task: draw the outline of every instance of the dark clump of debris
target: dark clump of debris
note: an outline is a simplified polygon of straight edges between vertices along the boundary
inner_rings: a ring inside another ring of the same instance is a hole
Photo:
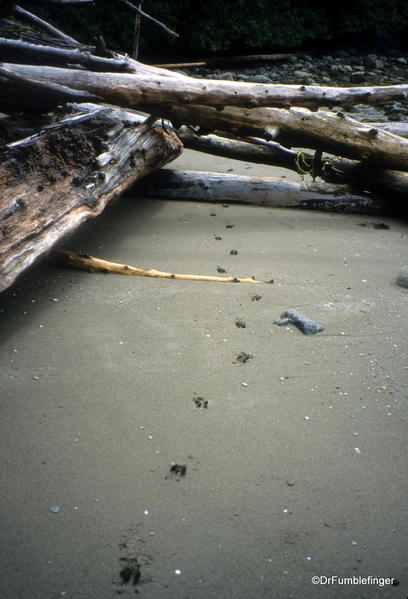
[[[235,322],[237,328],[246,328],[246,322],[239,318],[237,318]]]
[[[208,407],[208,400],[202,397],[197,397],[193,399],[193,400],[196,406],[196,407],[201,408],[207,409]]]
[[[128,558],[124,557],[119,560],[122,568],[120,572],[120,576],[122,584],[127,584],[131,583],[135,586],[139,583],[141,576],[141,572],[139,563],[137,558]]]
[[[186,476],[187,469],[187,465],[174,463],[175,464],[172,464],[169,470],[169,474],[166,477],[166,479],[172,478],[178,480],[178,481],[182,478]]]
[[[241,353],[237,355],[236,360],[232,363],[238,363],[243,364],[247,362],[251,359],[253,359],[253,355],[246,352],[241,352]]]

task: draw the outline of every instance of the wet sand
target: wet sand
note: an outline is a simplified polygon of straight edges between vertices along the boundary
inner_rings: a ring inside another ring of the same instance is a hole
[[[218,275],[217,266],[233,276],[275,280],[274,285],[219,284],[96,274],[61,268],[50,260],[39,264],[0,297],[1,337],[1,541],[0,598],[25,599],[142,597],[148,599],[406,598],[408,594],[407,374],[407,291],[394,283],[400,267],[408,262],[407,221],[396,219],[231,205],[139,200],[128,196],[65,243],[63,247],[118,262],[176,272]],[[186,152],[173,167],[270,174],[275,170]],[[290,307],[325,325],[323,332],[308,338],[295,327],[278,327],[272,322]],[[396,578],[398,584],[311,584],[312,576]],[[370,222],[386,223],[390,229],[374,229]],[[252,355],[244,364],[236,360],[242,352]]]

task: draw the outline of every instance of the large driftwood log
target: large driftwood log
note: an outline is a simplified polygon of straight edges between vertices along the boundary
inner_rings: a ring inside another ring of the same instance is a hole
[[[386,199],[390,208],[397,206],[401,208],[401,202],[405,203],[408,196],[408,174],[400,171],[378,169],[374,170],[358,162],[331,156],[323,156],[319,153],[297,152],[283,147],[276,143],[253,138],[246,141],[230,139],[215,135],[199,136],[188,127],[182,126],[177,130],[177,134],[183,143],[184,147],[209,154],[261,164],[284,168],[296,172],[300,175],[310,175],[314,178],[319,177],[327,183],[335,183],[348,186],[359,196],[363,190],[370,191],[378,197]],[[400,125],[398,131],[408,137],[408,127],[404,127],[405,123],[388,123],[391,127]]]
[[[182,150],[182,145],[174,133],[166,131],[127,111],[89,105],[78,105],[78,113],[64,118],[33,136],[11,144],[2,149],[0,158],[0,292],[12,284],[18,276],[39,257],[47,252],[59,241],[78,227],[82,222],[99,214],[115,199],[137,180],[178,156]]]
[[[288,108],[292,106],[306,107],[315,110],[322,106],[353,106],[359,103],[372,104],[380,104],[390,100],[406,99],[408,91],[408,84],[389,86],[343,88],[339,87],[269,84],[205,79],[197,79],[169,71],[166,72],[172,75],[171,85],[167,86],[159,74],[166,70],[144,65],[143,71],[145,76],[136,82],[132,75],[108,73],[104,73],[106,87],[110,88],[117,98],[119,88],[128,93],[132,104],[140,103],[143,98],[144,103],[161,104],[166,103],[201,104],[215,107],[221,110],[226,106],[236,106],[244,108],[278,107]],[[64,73],[48,70],[42,72],[32,70],[31,73],[24,71],[29,76],[43,78],[47,80],[74,86],[75,73],[81,76],[76,84],[85,89],[89,86],[95,86],[94,93],[104,81],[84,71],[80,73],[77,71]],[[63,75],[66,81],[60,80]]]
[[[324,183],[291,182],[283,178],[246,176],[200,171],[181,171],[170,169],[161,169],[152,176],[148,176],[136,186],[137,193],[146,197],[174,200],[186,200],[210,202],[231,202],[253,204],[272,207],[313,208],[343,212],[362,213],[379,213],[384,212],[384,203],[367,194],[358,194],[346,185],[332,185]]]
[[[192,104],[181,88],[188,87],[193,79],[183,79],[179,89],[178,78],[153,80],[150,76],[116,73],[99,73],[69,69],[7,64],[6,68],[16,74],[45,82],[56,83],[95,95],[110,103],[135,108],[183,123],[193,124],[207,129],[229,131],[242,135],[259,136],[276,141],[285,146],[311,148],[352,159],[370,162],[373,167],[408,171],[408,140],[354,120],[339,112],[335,114],[324,111],[316,113],[304,108],[281,109],[277,108],[260,108],[244,109],[233,105],[218,111],[214,106],[216,94],[211,82],[197,83],[202,86],[200,93],[195,85],[195,101],[207,102],[207,105]],[[246,97],[234,83],[227,94],[229,103],[241,104]],[[225,103],[220,100],[220,109]]]

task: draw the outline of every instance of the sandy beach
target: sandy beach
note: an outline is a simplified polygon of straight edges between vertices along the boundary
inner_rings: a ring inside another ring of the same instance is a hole
[[[399,268],[408,263],[408,226],[403,219],[231,205],[145,200],[128,194],[96,221],[87,224],[61,247],[113,261],[173,272],[232,276],[274,280],[274,285],[195,282],[96,274],[60,267],[51,257],[36,266],[0,297],[1,337],[1,521],[0,599],[108,599],[140,596],[144,599],[405,599],[408,595],[407,421],[408,415],[407,290],[395,284]],[[185,152],[172,167],[273,175],[278,170]],[[308,338],[294,326],[277,326],[273,321],[291,307],[324,325],[324,331]]]

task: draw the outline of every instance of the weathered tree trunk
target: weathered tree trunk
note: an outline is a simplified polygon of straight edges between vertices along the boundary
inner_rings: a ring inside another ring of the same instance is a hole
[[[368,194],[358,194],[346,185],[332,185],[324,183],[291,182],[281,178],[271,177],[240,176],[231,174],[197,171],[181,171],[170,169],[162,169],[151,176],[147,177],[135,187],[139,194],[148,197],[176,200],[188,200],[210,202],[231,202],[253,204],[272,207],[315,208],[342,212],[365,213],[383,213],[386,205]]]
[[[185,124],[198,125],[205,129],[227,131],[242,135],[259,136],[276,141],[285,146],[311,148],[352,159],[370,162],[373,167],[408,171],[408,140],[347,117],[343,113],[313,112],[305,108],[282,109],[278,108],[259,108],[243,109],[242,105],[250,100],[252,91],[240,87],[234,82],[223,82],[224,88],[222,94],[217,86],[219,82],[203,81],[186,78],[182,80],[161,78],[155,79],[149,76],[129,74],[103,73],[51,67],[41,67],[7,64],[6,68],[14,73],[41,81],[54,83],[90,93],[110,103],[138,109]],[[251,88],[260,84],[242,84]],[[224,109],[226,103],[234,105]],[[192,86],[193,92],[187,91]]]
[[[182,150],[182,145],[174,133],[168,132],[136,115],[127,111],[89,105],[77,105],[78,113],[64,118],[35,135],[4,147],[0,153],[0,292],[12,284],[19,275],[39,257],[46,253],[59,241],[78,227],[82,222],[99,214],[115,199],[137,180],[177,157]]]
[[[132,75],[107,72],[103,75],[106,87],[111,89],[113,94],[118,98],[120,88],[130,94],[132,103],[140,103],[142,95],[145,103],[159,104],[168,103],[201,104],[221,109],[226,106],[236,106],[244,108],[253,108],[272,107],[287,108],[297,106],[316,110],[320,107],[340,106],[344,107],[353,106],[359,103],[372,104],[380,104],[390,100],[404,100],[408,92],[408,84],[389,86],[365,87],[339,87],[269,84],[192,78],[168,71],[172,76],[171,86],[166,86],[161,77],[165,69],[159,69],[143,65],[144,76],[137,83]],[[79,72],[73,69],[63,74],[48,69],[41,73],[29,67],[21,65],[26,75],[77,87],[72,80],[78,74],[77,86],[89,91],[89,86],[95,87],[92,91],[96,94],[102,79],[86,71]],[[18,43],[8,45],[14,49],[14,57],[17,51]],[[35,54],[30,61],[36,63]],[[57,58],[62,61],[63,53]],[[130,70],[128,65],[122,70]],[[24,44],[20,44],[22,53]],[[36,52],[42,51],[40,46]]]

